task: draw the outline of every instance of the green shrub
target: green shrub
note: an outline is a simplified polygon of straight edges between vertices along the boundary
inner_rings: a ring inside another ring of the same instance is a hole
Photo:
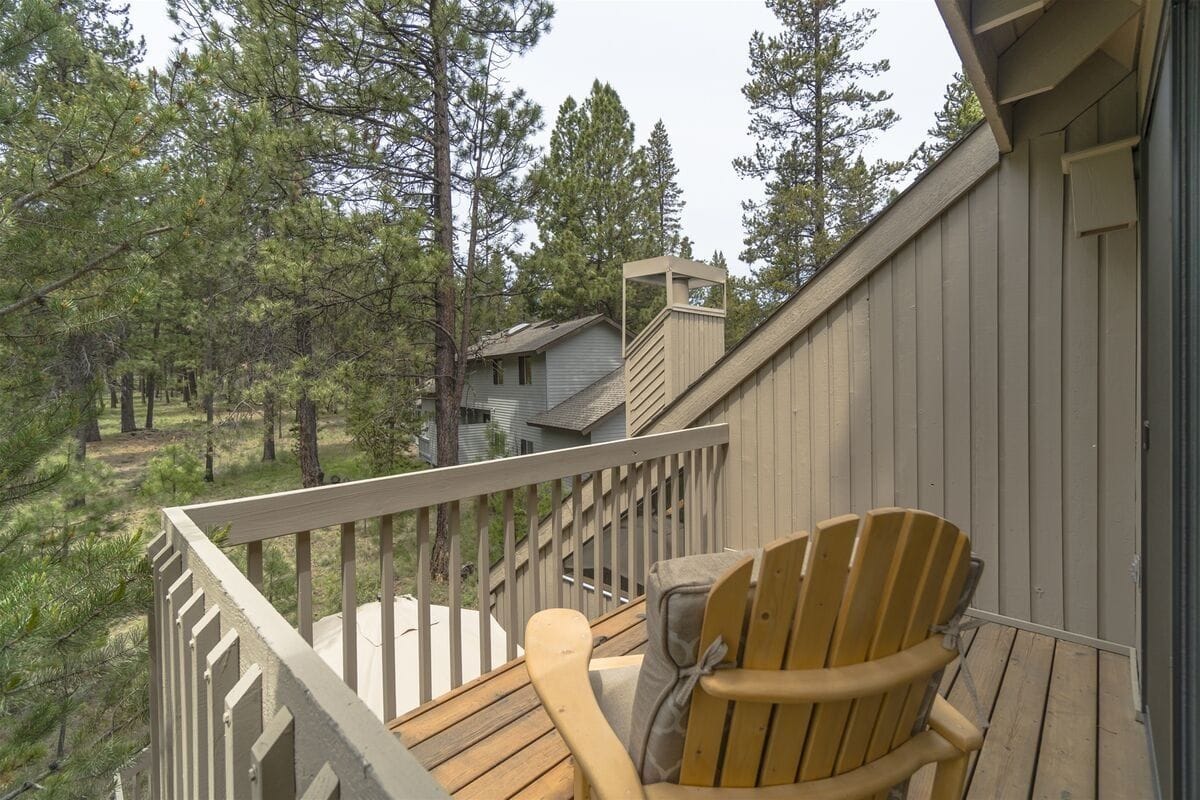
[[[146,479],[142,486],[143,493],[154,500],[175,505],[187,502],[200,493],[204,485],[202,468],[198,459],[181,445],[172,444],[164,447],[149,461]]]

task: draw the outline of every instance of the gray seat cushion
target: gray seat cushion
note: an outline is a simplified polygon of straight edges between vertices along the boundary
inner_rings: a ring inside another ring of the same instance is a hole
[[[707,597],[715,580],[745,555],[738,552],[724,552],[660,561],[651,567],[647,586],[646,619],[647,641],[644,658],[638,677],[629,734],[625,741],[636,768],[644,784],[679,780],[690,702],[676,703],[672,696],[682,679],[681,670],[695,664]]]
[[[634,697],[640,669],[639,665],[635,664],[630,666],[616,668],[588,671],[593,692],[608,724],[622,742],[628,742],[634,703]]]

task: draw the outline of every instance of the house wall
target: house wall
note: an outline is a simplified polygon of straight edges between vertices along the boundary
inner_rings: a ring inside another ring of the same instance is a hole
[[[626,420],[624,406],[606,418],[590,432],[590,443],[596,444],[626,438]]]
[[[978,608],[1125,644],[1135,644],[1136,589],[1130,571],[1138,548],[1137,277],[1136,236],[1129,231],[1076,239],[1060,161],[1062,153],[1135,133],[1135,79],[1129,78],[1061,131],[1021,142],[989,172],[769,359],[693,423],[729,422],[730,440],[725,487],[726,539],[730,547],[755,547],[838,514],[891,505],[918,507],[944,515],[968,531],[987,566],[974,602]]]
[[[532,367],[532,384],[520,386],[517,356],[504,358],[504,384],[493,385],[491,362],[468,369],[462,404],[467,407],[489,409],[492,413],[492,420],[505,432],[507,453],[511,455],[519,453],[519,438],[532,441],[537,452],[545,450],[542,429],[527,425],[526,421],[534,415],[546,410],[547,381],[546,359],[544,355],[535,355]],[[460,426],[459,463],[468,463],[487,459],[489,451],[486,423]],[[436,451],[436,426],[433,421],[433,401],[427,399],[421,404],[428,421],[422,435],[430,444],[429,461],[435,463],[433,456]]]
[[[549,348],[544,356],[547,373],[547,408],[553,407],[607,375],[622,364],[620,331],[603,321],[571,336]]]
[[[1173,505],[1177,485],[1173,447],[1178,435],[1174,428],[1174,405],[1178,392],[1174,353],[1176,328],[1173,247],[1174,230],[1172,188],[1175,166],[1171,137],[1178,128],[1170,101],[1175,80],[1173,44],[1168,36],[1162,57],[1162,65],[1149,111],[1149,124],[1142,147],[1141,199],[1144,237],[1143,283],[1144,323],[1142,330],[1144,359],[1144,415],[1148,428],[1148,445],[1144,454],[1144,560],[1142,573],[1155,578],[1145,582],[1144,645],[1141,651],[1143,685],[1162,797],[1174,797],[1174,712],[1176,707],[1173,622],[1178,600],[1174,584],[1176,520]]]

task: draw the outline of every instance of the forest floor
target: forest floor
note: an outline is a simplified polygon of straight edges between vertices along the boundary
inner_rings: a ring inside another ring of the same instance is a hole
[[[101,441],[89,445],[88,456],[109,466],[124,531],[140,531],[148,541],[158,529],[158,510],[162,502],[145,495],[142,490],[151,460],[169,444],[179,444],[203,464],[205,422],[199,405],[189,409],[183,402],[156,403],[154,429],[121,434],[119,410],[106,408],[100,419]],[[276,461],[261,461],[262,423],[260,414],[242,408],[217,410],[214,480],[185,502],[195,503],[257,495],[300,488],[300,473],[293,449],[294,439],[286,424],[276,437]],[[331,528],[312,532],[314,614],[316,618],[339,612],[341,600],[339,529]],[[354,480],[373,476],[366,458],[355,447],[342,418],[330,416],[319,422],[318,437],[321,463],[328,480]],[[264,543],[264,594],[294,624],[296,611],[294,538],[285,536]],[[378,523],[360,523],[356,546],[358,603],[376,601],[380,590]],[[415,526],[410,514],[399,516],[395,528],[395,565],[398,594],[415,593],[416,555]],[[474,576],[464,581],[464,607],[475,606]],[[433,603],[446,602],[446,585],[434,582],[431,589]],[[230,548],[227,554],[244,569],[244,548]],[[139,400],[136,404],[139,425],[144,421],[145,407]],[[400,471],[421,468],[415,462]]]

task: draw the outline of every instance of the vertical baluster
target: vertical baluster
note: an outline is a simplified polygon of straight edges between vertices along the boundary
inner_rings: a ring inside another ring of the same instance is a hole
[[[211,794],[208,779],[210,771],[212,733],[208,726],[209,686],[206,674],[208,656],[220,639],[220,613],[218,607],[213,603],[194,626],[190,646],[192,683],[191,718],[191,737],[193,756],[191,767],[192,796],[206,800]]]
[[[167,596],[167,613],[166,640],[169,651],[170,673],[168,684],[170,688],[170,714],[166,728],[168,745],[171,753],[170,765],[172,797],[183,797],[185,777],[182,770],[182,741],[181,730],[183,685],[179,638],[176,634],[178,613],[186,601],[192,594],[192,574],[190,570],[184,570],[169,589]]]
[[[718,460],[719,447],[708,448],[708,486],[706,490],[707,502],[704,506],[708,519],[708,541],[709,553],[721,553],[721,547],[716,538],[716,530],[718,530],[718,516],[716,516],[716,504],[718,504],[718,482],[716,482],[716,470],[718,470]]]
[[[527,544],[527,578],[531,588],[531,601],[528,611],[530,617],[542,608],[542,574],[540,562],[540,551],[538,539],[539,520],[538,503],[538,488],[536,484],[532,484],[527,487],[526,494],[527,528],[526,540]]]
[[[204,677],[207,687],[206,724],[212,738],[212,756],[209,762],[208,779],[211,800],[226,800],[225,753],[225,725],[223,719],[225,699],[239,680],[240,666],[238,633],[231,627],[207,656]]]
[[[725,549],[728,526],[726,496],[726,485],[725,472],[728,443],[719,446],[717,450],[716,489],[717,517],[716,529],[717,533],[716,551],[720,552]]]
[[[389,721],[396,716],[395,621],[395,588],[393,515],[384,515],[379,519],[380,531],[381,616],[381,638],[383,662],[382,679],[384,722]]]
[[[164,604],[167,585],[173,581],[181,563],[181,558],[170,545],[169,534],[164,533],[161,547],[152,559],[153,597],[148,628],[149,646],[151,657],[151,750],[153,759],[150,776],[151,795],[156,798],[164,796],[164,787],[168,787],[165,764],[166,746],[164,727],[168,715],[169,699],[166,692],[167,668],[168,662],[165,658],[166,646],[162,627],[165,614]],[[176,574],[169,574],[173,567]]]
[[[504,492],[503,506],[505,581],[504,595],[506,603],[505,618],[506,642],[506,655],[508,660],[515,660],[518,641],[518,600],[515,570],[515,548],[514,491],[510,489]]]
[[[604,516],[603,479],[603,469],[592,472],[591,482],[593,495],[593,564],[595,595],[595,615],[599,616],[605,612],[609,604],[604,591],[604,571],[605,549],[603,545]]]
[[[695,499],[694,504],[689,500],[689,507],[693,507],[695,516],[692,532],[692,538],[691,542],[694,552],[702,554],[706,552],[702,537],[703,515],[703,482],[704,462],[702,448],[694,451],[692,467],[692,495]]]
[[[261,592],[263,587],[263,577],[264,573],[263,562],[263,543],[260,539],[259,541],[252,541],[247,544],[247,576],[251,583]]]
[[[661,561],[667,558],[665,545],[666,539],[665,529],[666,523],[666,477],[665,473],[666,465],[666,458],[660,457],[655,462],[657,494],[656,513],[657,518],[656,529],[656,558]],[[646,574],[648,579],[649,568],[647,568]]]
[[[490,598],[490,508],[487,494],[477,496],[475,513],[477,540],[477,601],[479,617],[479,641],[480,675],[485,674],[492,669]]]
[[[351,689],[357,691],[357,612],[356,589],[355,538],[355,522],[342,523],[340,546],[342,601],[342,613],[343,679]]]
[[[430,508],[422,507],[417,512],[416,528],[418,548],[417,596],[418,602],[419,698],[421,703],[429,702],[432,694],[430,608],[430,563],[431,559],[430,526]]]
[[[631,463],[626,466],[625,486],[626,524],[625,547],[626,548],[627,572],[629,583],[629,597],[634,597],[637,593],[637,559],[639,551],[636,538],[637,527],[636,522],[637,509],[636,492],[636,464]]]
[[[680,521],[681,494],[680,473],[680,456],[674,453],[670,457],[670,516],[671,520],[669,532],[670,544],[670,558],[680,557],[683,553],[680,538],[681,534]]]
[[[258,664],[251,664],[224,700],[225,758],[226,797],[235,800],[251,797],[250,758],[252,746],[262,732],[262,671]]]
[[[573,608],[585,613],[583,586],[584,572],[584,560],[582,530],[583,525],[582,494],[582,475],[573,475],[572,484],[572,520],[571,524],[572,542],[573,577]]]
[[[694,499],[694,474],[693,451],[688,450],[683,455],[683,478],[681,482],[683,505],[683,529],[681,539],[686,556],[696,554],[693,531],[695,526]]]
[[[646,585],[645,580],[654,559],[654,554],[652,534],[652,487],[651,462],[645,461],[641,467],[642,501],[641,527],[643,543],[643,558],[642,569],[638,576],[642,582],[642,586]],[[631,591],[631,596],[635,593]]]
[[[311,560],[311,532],[303,531],[296,534],[296,573],[297,613],[298,629],[305,641],[312,644],[313,634],[312,585]]]
[[[459,500],[449,503],[449,522],[448,526],[449,544],[449,562],[448,566],[449,590],[449,651],[451,688],[457,688],[462,682],[461,587],[461,547],[460,540],[461,518],[461,506]]]
[[[551,572],[554,587],[552,592],[554,607],[558,608],[563,607],[563,590],[562,569],[563,565],[562,544],[562,478],[553,480],[551,488],[552,539],[551,550],[551,555],[553,562],[553,568]]]
[[[609,492],[608,511],[611,544],[610,554],[613,608],[620,607],[620,575],[622,562],[620,558],[620,522],[621,518],[620,509],[621,494],[620,489],[620,466],[609,469],[611,488]]]
[[[181,752],[182,778],[180,798],[192,797],[192,774],[195,769],[195,746],[192,741],[193,733],[192,723],[196,710],[193,704],[195,699],[194,685],[199,676],[194,673],[191,654],[192,629],[204,614],[205,594],[200,588],[181,607],[178,614],[175,632],[178,642],[182,680],[180,697],[182,713],[179,720],[177,741]]]

